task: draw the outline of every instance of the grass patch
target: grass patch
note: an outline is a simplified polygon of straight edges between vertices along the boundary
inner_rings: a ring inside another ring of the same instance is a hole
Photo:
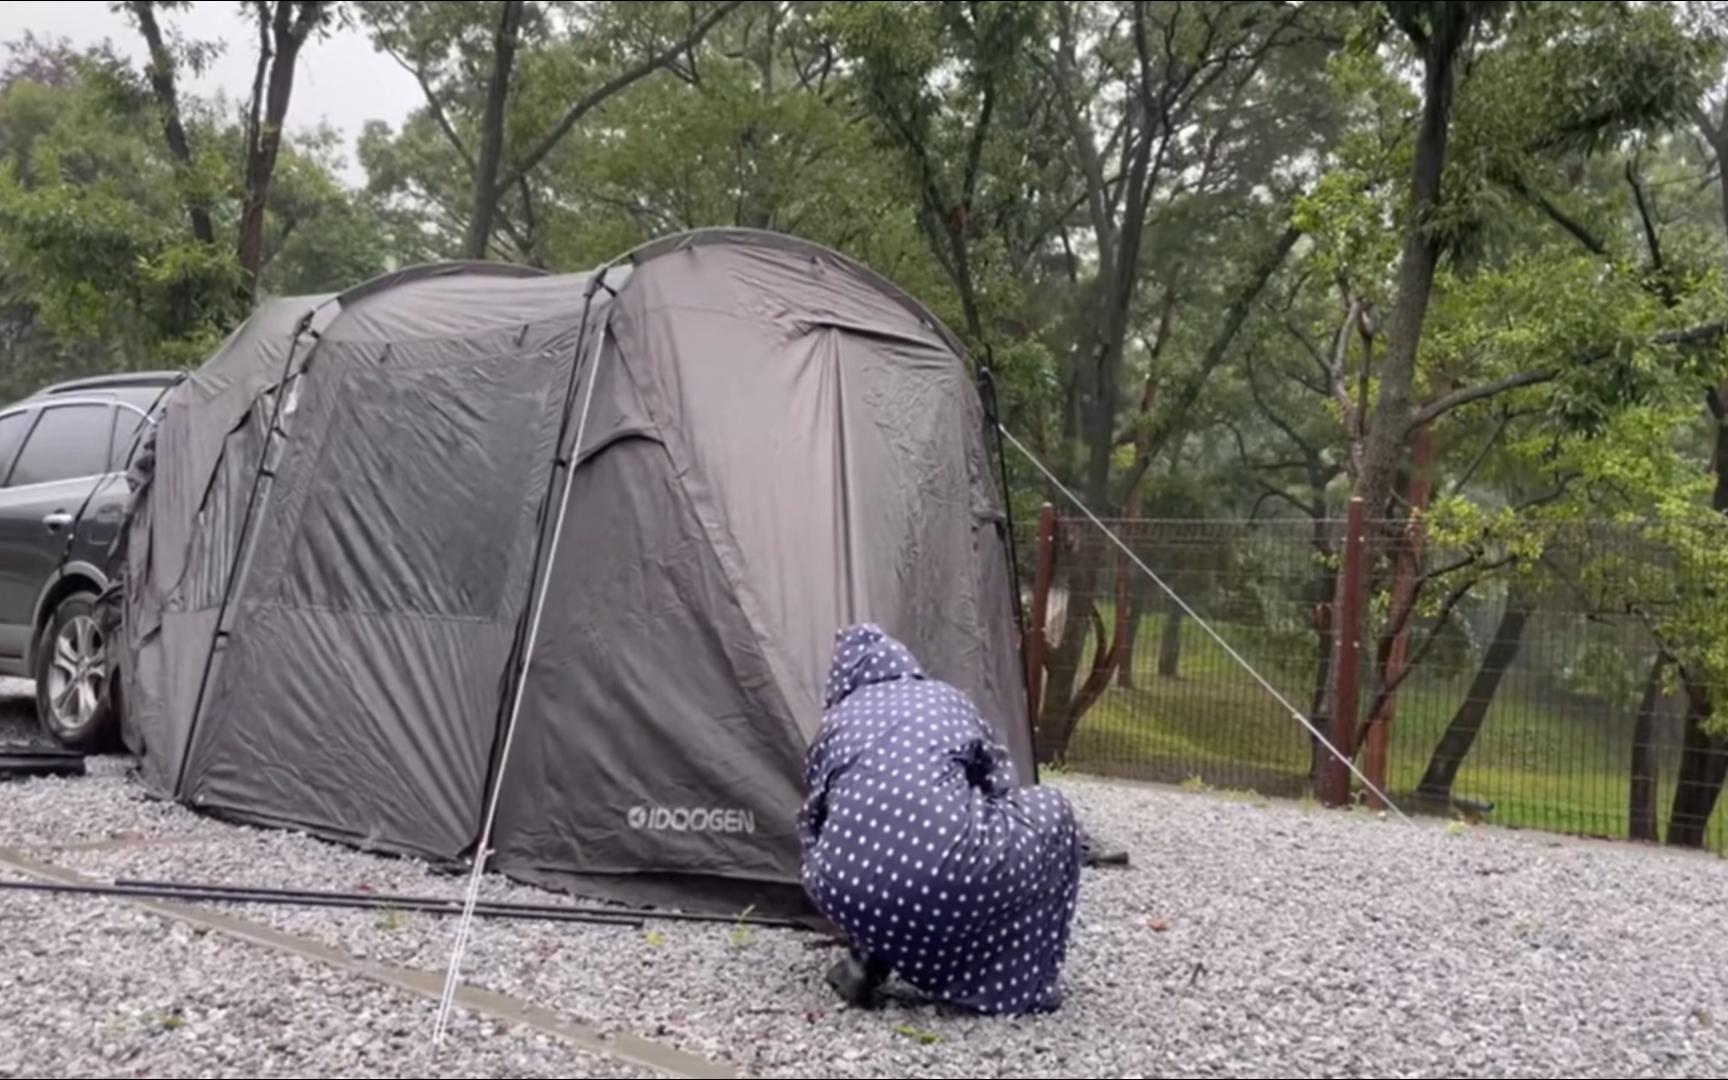
[[[1220,797],[1225,801],[1237,804],[1255,807],[1264,807],[1269,805],[1269,800],[1253,790],[1233,790],[1222,793]]]
[[[1298,721],[1191,620],[1185,627],[1179,678],[1158,675],[1157,652],[1164,619],[1148,615],[1139,632],[1134,688],[1113,685],[1080,724],[1065,755],[1063,770],[1177,785],[1187,792],[1255,792],[1262,798],[1307,799],[1314,751],[1311,737]],[[1454,794],[1493,804],[1484,820],[1493,825],[1596,837],[1628,836],[1633,709],[1543,688],[1526,672],[1509,672],[1454,786]],[[1415,790],[1444,731],[1467,694],[1470,672],[1452,678],[1417,675],[1399,693],[1388,760],[1388,787],[1393,796]],[[1306,709],[1312,691],[1311,655],[1285,645],[1254,650],[1261,637],[1252,627],[1217,627],[1296,707]],[[1676,750],[1662,755],[1658,808],[1665,829],[1679,764]],[[1728,855],[1728,809],[1719,809],[1710,832],[1710,848]]]
[[[748,947],[752,940],[752,931],[747,921],[756,912],[753,905],[740,914],[729,935],[729,943],[734,950],[742,950]]]
[[[941,1035],[908,1025],[900,1025],[895,1030],[897,1035],[904,1039],[926,1047],[938,1045],[944,1041]]]

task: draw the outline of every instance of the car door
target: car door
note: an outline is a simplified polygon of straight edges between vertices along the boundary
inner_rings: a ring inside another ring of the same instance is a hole
[[[0,665],[15,669],[27,655],[39,596],[61,563],[73,521],[110,469],[114,405],[105,401],[77,401],[34,406],[21,442],[0,485]]]
[[[27,650],[28,626],[19,624],[14,608],[19,606],[12,601],[10,585],[4,575],[6,560],[4,545],[0,543],[0,674],[20,674]],[[5,489],[16,457],[38,416],[38,410],[21,406],[0,414],[0,519],[4,519]]]
[[[72,558],[106,570],[110,551],[118,539],[130,508],[131,494],[125,475],[132,464],[142,430],[154,423],[145,412],[124,401],[116,401],[113,411],[113,424],[108,475],[100,481],[77,523],[77,538],[72,550]]]

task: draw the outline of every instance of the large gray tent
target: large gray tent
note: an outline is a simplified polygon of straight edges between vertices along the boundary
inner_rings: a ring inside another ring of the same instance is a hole
[[[408,270],[336,296],[277,299],[264,306],[172,397],[158,433],[156,476],[134,516],[129,551],[124,677],[128,737],[154,792],[221,816],[456,865],[473,854],[500,761],[505,762],[494,844],[496,867],[521,880],[622,900],[709,908],[796,903],[802,755],[821,718],[829,646],[840,626],[874,620],[915,649],[929,671],[974,695],[1030,778],[1031,753],[1002,517],[979,400],[957,341],[918,303],[847,258],[787,236],[703,230],[655,243],[589,275],[550,275],[493,265],[459,264]]]

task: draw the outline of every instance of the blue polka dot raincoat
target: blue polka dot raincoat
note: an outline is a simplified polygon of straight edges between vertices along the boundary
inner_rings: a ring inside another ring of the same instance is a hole
[[[808,800],[801,818],[805,887],[822,912],[847,936],[857,954],[885,965],[916,990],[940,1002],[986,1014],[1017,1014],[1054,1009],[1078,896],[1081,854],[1075,820],[1067,800],[1051,789],[1017,787],[1009,758],[967,696],[950,685],[928,678],[905,646],[870,624],[841,631],[828,684],[824,725],[807,759]]]

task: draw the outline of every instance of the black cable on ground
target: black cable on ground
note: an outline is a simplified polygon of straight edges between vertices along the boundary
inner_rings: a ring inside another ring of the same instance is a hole
[[[674,922],[736,926],[743,925],[772,929],[803,930],[809,927],[794,920],[743,915],[731,916],[694,913],[649,911],[481,900],[477,909],[531,916],[547,912],[632,921],[639,925],[647,921]],[[242,894],[264,900],[280,900],[288,902],[303,898],[335,898],[378,901],[388,906],[400,907],[406,904],[449,904],[459,911],[463,900],[359,893],[337,893],[241,886],[191,884],[157,881],[123,879],[115,883],[117,887],[129,888]]]
[[[73,751],[27,747],[0,747],[0,781],[31,778],[84,776],[87,772],[86,760],[83,754]]]
[[[462,914],[463,906],[459,901],[430,898],[369,896],[365,894],[311,893],[277,895],[239,888],[128,884],[72,884],[29,881],[0,881],[0,891],[180,902],[196,902],[353,909],[456,916]],[[536,921],[565,922],[639,929],[645,925],[644,919],[628,914],[602,914],[585,910],[548,907],[533,909],[479,905],[474,913],[487,917]]]

